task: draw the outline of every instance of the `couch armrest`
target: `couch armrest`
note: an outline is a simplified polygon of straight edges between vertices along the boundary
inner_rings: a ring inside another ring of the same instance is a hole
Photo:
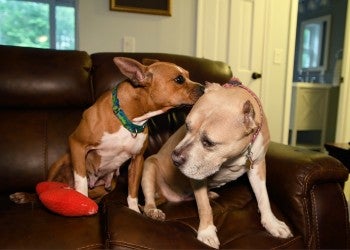
[[[343,184],[348,177],[348,170],[336,159],[323,153],[305,150],[277,143],[271,142],[266,156],[267,166],[267,185],[270,197],[286,215],[291,222],[294,230],[300,232],[303,236],[309,248],[349,248],[349,222],[347,204],[342,188]]]

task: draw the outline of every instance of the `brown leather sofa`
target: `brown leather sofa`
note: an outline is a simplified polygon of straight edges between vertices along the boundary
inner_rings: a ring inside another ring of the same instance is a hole
[[[126,168],[124,168],[118,180],[117,188],[101,201],[98,214],[90,217],[64,217],[51,213],[38,202],[22,205],[12,203],[8,198],[9,194],[18,191],[33,192],[36,184],[46,178],[50,164],[67,150],[67,138],[79,121],[83,110],[94,102],[101,93],[122,81],[124,77],[112,63],[113,56],[125,56],[137,59],[150,58],[173,62],[189,70],[192,79],[199,82],[209,81],[226,82],[232,75],[230,68],[225,63],[187,56],[153,53],[98,53],[90,55],[81,51],[61,51],[5,46],[0,46],[0,203],[0,249],[102,249],[106,248],[127,249],[204,249],[209,247],[196,240],[196,231],[198,224],[197,210],[195,200],[178,203],[165,203],[161,207],[168,217],[165,222],[154,221],[127,208],[126,203]],[[245,176],[217,190],[221,197],[212,201],[215,222],[222,248],[293,248],[349,248],[349,221],[346,202],[341,188],[348,175],[348,171],[340,162],[325,154],[303,150],[276,143],[271,143],[267,155],[267,184],[273,211],[276,215],[291,227],[294,237],[287,239],[273,238],[261,225],[255,197]],[[188,108],[174,110],[149,121],[150,139],[147,155],[156,152],[166,140],[183,122]],[[140,203],[142,204],[142,192],[140,192]]]

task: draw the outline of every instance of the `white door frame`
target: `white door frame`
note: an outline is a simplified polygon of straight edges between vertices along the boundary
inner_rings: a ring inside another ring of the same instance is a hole
[[[291,4],[290,13],[289,40],[287,56],[287,61],[286,84],[285,93],[284,116],[282,141],[284,144],[288,144],[289,130],[290,121],[291,105],[292,90],[293,76],[294,66],[295,52],[297,27],[298,7],[298,1],[292,0]]]
[[[350,142],[350,110],[349,106],[350,96],[350,3],[348,0],[347,9],[345,32],[344,47],[342,65],[342,69],[341,76],[343,77],[343,81],[340,85],[340,90],[338,110],[337,120],[336,137],[335,142]]]

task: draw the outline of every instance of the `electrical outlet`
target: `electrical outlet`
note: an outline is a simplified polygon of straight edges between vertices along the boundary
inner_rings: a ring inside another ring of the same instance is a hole
[[[123,39],[123,52],[135,52],[135,38],[133,37],[128,36],[124,36]]]
[[[281,49],[276,49],[278,48],[274,49],[274,60],[273,60],[275,64],[281,64],[282,62],[282,58],[283,54],[282,56],[283,50]]]

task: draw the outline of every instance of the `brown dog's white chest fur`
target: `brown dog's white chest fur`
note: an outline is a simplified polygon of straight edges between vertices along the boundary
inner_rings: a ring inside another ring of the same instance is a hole
[[[93,154],[95,157],[91,162],[92,169],[89,170],[89,186],[92,187],[97,184],[96,181],[106,178],[113,177],[113,173],[119,173],[119,170],[122,164],[135,155],[139,154],[145,142],[147,135],[143,133],[137,134],[136,136],[131,134],[128,130],[121,126],[118,131],[114,133],[109,133],[105,132],[102,137],[99,145],[90,150],[96,151]]]

